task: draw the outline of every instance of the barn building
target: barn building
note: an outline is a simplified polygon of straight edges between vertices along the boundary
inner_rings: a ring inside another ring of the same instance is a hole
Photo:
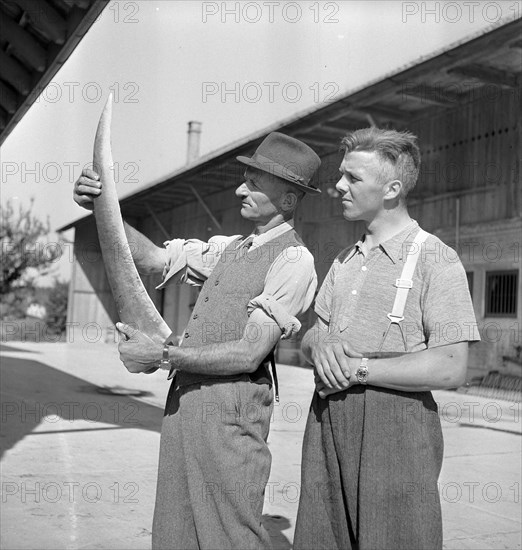
[[[522,22],[517,20],[498,27],[352,91],[334,101],[314,108],[257,132],[208,155],[194,159],[162,180],[120,200],[124,218],[158,244],[172,236],[194,237],[206,240],[213,234],[244,234],[250,227],[240,218],[234,190],[241,181],[243,168],[235,159],[237,155],[250,155],[268,132],[277,130],[303,140],[319,153],[323,163],[315,183],[324,191],[319,198],[306,198],[297,217],[296,227],[315,256],[319,281],[323,280],[337,252],[360,238],[362,225],[344,221],[334,187],[342,155],[339,151],[340,138],[347,131],[371,125],[410,130],[419,136],[423,161],[420,179],[409,201],[411,215],[426,229],[457,250],[466,269],[473,302],[483,341],[472,348],[469,360],[468,380],[495,370],[520,376],[521,326],[522,317],[520,263],[522,230],[520,157],[521,145],[521,82]],[[62,231],[75,227],[74,266],[70,290],[68,319],[89,340],[112,339],[116,314],[103,266],[93,217],[89,215],[64,227]],[[159,278],[147,277],[143,280],[157,307],[175,334],[182,335],[199,290],[185,285],[172,285],[163,290],[155,290]],[[280,345],[279,362],[299,363],[298,340]],[[310,311],[303,320],[304,329],[313,321]],[[443,333],[456,327],[441,327]]]

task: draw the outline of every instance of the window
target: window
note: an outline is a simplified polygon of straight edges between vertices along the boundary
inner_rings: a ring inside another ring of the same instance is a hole
[[[518,271],[514,270],[512,271],[506,271],[490,272],[486,273],[486,316],[498,316],[515,317],[517,312]]]

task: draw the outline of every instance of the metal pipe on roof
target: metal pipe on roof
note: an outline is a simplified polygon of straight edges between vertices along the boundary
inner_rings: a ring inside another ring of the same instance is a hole
[[[201,129],[202,123],[197,121],[189,121],[187,133],[188,134],[187,143],[187,165],[194,161],[199,157]],[[194,195],[197,200],[211,219],[213,223],[220,232],[222,229],[221,225],[212,212],[209,207],[193,185],[187,184],[188,187]]]
[[[201,129],[202,123],[197,121],[188,121],[187,140],[187,157],[186,161],[188,165],[199,157],[200,143]]]

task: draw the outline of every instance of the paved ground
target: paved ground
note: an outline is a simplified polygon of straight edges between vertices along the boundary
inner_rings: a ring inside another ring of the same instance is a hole
[[[102,345],[13,343],[2,345],[1,383],[2,387],[1,432],[2,504],[1,508],[2,548],[70,548],[149,549],[161,418],[167,387],[164,373],[137,376],[128,374],[118,361],[115,346]],[[445,549],[521,549],[521,512],[520,499],[521,465],[520,404],[451,392],[435,392],[443,422],[445,441],[445,460],[439,489],[443,502]],[[265,518],[276,549],[291,549],[299,488],[300,446],[312,388],[311,370],[280,366],[279,371],[281,399],[275,410],[270,439],[273,461],[272,473],[266,497]],[[117,387],[144,391],[141,396],[131,397],[100,393],[99,388]]]

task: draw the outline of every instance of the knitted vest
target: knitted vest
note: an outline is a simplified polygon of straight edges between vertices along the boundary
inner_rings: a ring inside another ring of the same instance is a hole
[[[236,248],[241,239],[234,240],[223,252],[218,263],[203,286],[184,334],[182,347],[200,347],[211,344],[241,340],[248,320],[247,307],[249,301],[263,292],[266,275],[274,260],[289,246],[305,246],[298,235],[294,230],[290,230],[259,247],[242,254]],[[218,380],[237,378],[238,375],[225,376],[207,375],[197,373],[177,372],[177,383],[181,386],[212,380]],[[259,383],[271,382],[268,367],[271,353],[253,374],[249,374],[252,380]],[[256,338],[253,333],[250,338]]]

